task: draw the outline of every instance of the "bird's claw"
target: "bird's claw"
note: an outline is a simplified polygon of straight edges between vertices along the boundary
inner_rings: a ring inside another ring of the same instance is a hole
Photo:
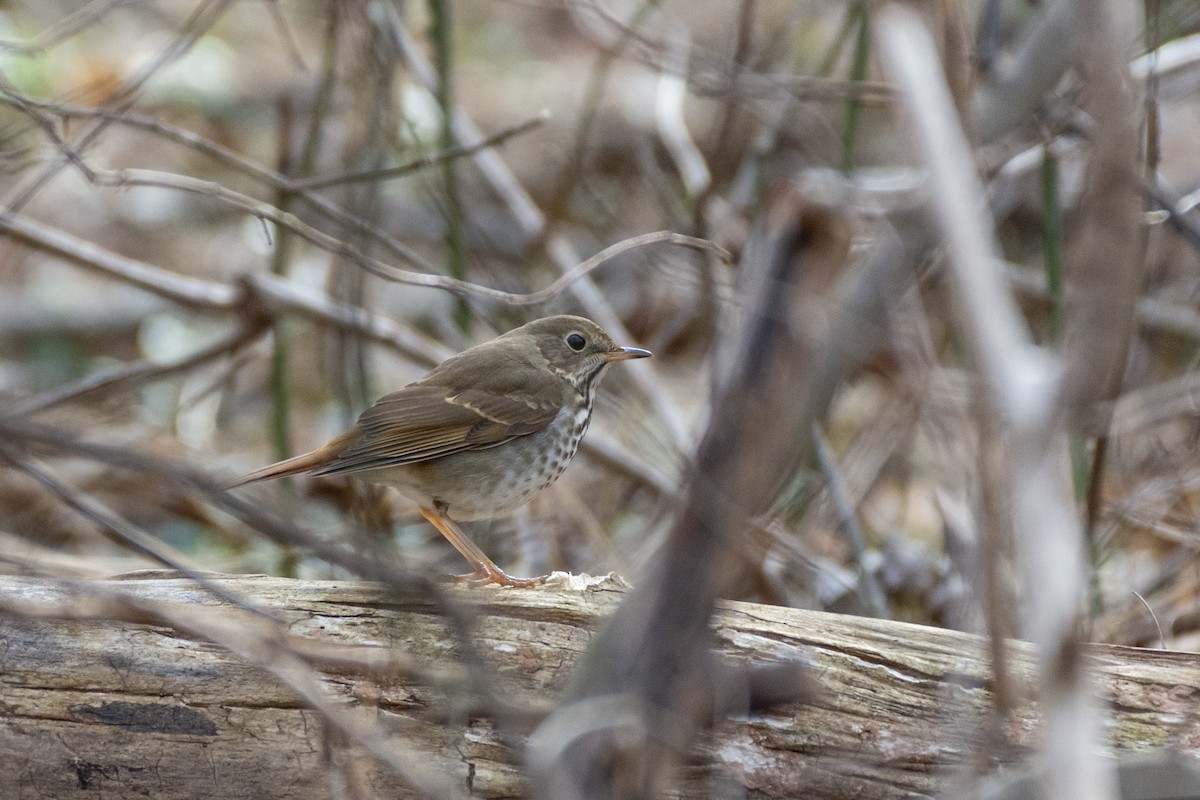
[[[451,576],[451,580],[457,583],[464,583],[468,586],[473,588],[492,584],[502,586],[518,588],[530,588],[544,584],[549,577],[548,575],[527,579],[513,577],[497,567],[491,569],[482,567],[471,573]]]

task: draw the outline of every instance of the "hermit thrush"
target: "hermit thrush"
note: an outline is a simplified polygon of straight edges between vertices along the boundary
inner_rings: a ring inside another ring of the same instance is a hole
[[[496,517],[522,506],[556,480],[571,459],[588,426],[598,383],[607,366],[615,361],[652,356],[646,349],[618,346],[604,330],[590,320],[575,316],[557,316],[536,320],[446,360],[421,379],[373,403],[351,429],[312,452],[273,464],[242,477],[235,485],[307,472],[319,475],[354,474],[369,481],[393,486],[418,503],[422,514],[470,563],[474,572],[462,577],[474,584],[534,585],[546,579],[516,580],[494,564],[454,521]]]

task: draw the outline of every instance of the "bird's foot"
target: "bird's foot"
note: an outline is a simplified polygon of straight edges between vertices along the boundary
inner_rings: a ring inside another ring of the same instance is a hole
[[[482,566],[472,573],[450,576],[454,582],[463,583],[471,587],[477,587],[492,584],[503,586],[519,588],[528,588],[543,585],[550,576],[546,575],[528,579],[516,578],[508,574],[498,567],[492,566],[490,567]]]

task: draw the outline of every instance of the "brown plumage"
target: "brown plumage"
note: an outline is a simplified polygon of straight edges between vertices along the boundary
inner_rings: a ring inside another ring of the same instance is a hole
[[[448,359],[423,378],[381,399],[364,411],[354,427],[314,451],[264,467],[241,478],[235,485],[307,472],[319,475],[353,474],[370,481],[392,485],[420,504],[421,512],[473,566],[470,582],[528,586],[545,579],[517,580],[503,572],[462,531],[454,521],[496,517],[525,504],[555,480],[573,456],[589,422],[596,389],[605,368],[614,361],[651,356],[650,351],[619,346],[594,322],[574,315],[539,319]]]

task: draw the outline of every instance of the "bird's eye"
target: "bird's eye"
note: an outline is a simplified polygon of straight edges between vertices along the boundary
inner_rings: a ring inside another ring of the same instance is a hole
[[[565,340],[567,344],[573,351],[578,352],[582,351],[586,344],[585,337],[578,333],[572,333],[567,336]]]

